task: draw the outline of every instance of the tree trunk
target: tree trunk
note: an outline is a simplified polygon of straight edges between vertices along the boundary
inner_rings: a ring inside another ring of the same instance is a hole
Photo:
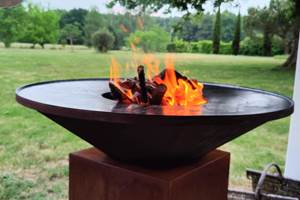
[[[283,38],[284,50],[284,54],[289,54],[290,52],[290,45],[288,40],[287,37],[281,37]]]
[[[272,37],[270,33],[266,30],[264,31],[263,44],[263,55],[266,56],[272,56]]]
[[[298,48],[299,37],[300,23],[300,1],[298,0],[294,0],[295,4],[295,24],[293,28],[294,30],[294,37],[293,41],[292,50],[290,55],[286,61],[282,66],[282,67],[286,68],[290,68],[295,69],[296,67],[297,56]]]
[[[73,46],[73,38],[70,38],[71,51],[74,51]]]
[[[292,47],[292,50],[290,55],[286,61],[282,66],[285,68],[290,68],[295,69],[297,60],[297,56],[298,48],[299,37],[295,38],[297,39],[294,39]]]
[[[10,48],[11,44],[11,43],[12,42],[4,41],[5,48]]]

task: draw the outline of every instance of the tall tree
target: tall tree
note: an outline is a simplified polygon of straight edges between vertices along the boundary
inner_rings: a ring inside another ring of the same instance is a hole
[[[248,14],[245,18],[245,29],[249,36],[254,37],[256,32],[261,32],[263,35],[263,55],[266,56],[271,56],[272,54],[272,40],[273,36],[276,32],[277,27],[276,26],[275,14],[274,10],[270,9],[270,7],[265,7],[261,9],[259,8],[252,8],[248,9]]]
[[[62,30],[61,28],[60,34],[60,38],[65,40],[69,42],[71,45],[73,49],[74,40],[75,41],[80,37],[81,33],[80,29],[79,28],[80,25],[77,23],[73,24],[67,24]]]
[[[286,62],[283,65],[283,67],[288,68],[295,68],[296,66],[297,59],[298,45],[299,39],[300,21],[300,1],[298,0],[291,0],[292,4],[293,2],[292,13],[293,13],[292,16],[293,24],[291,32],[292,32],[292,51]]]
[[[0,40],[4,43],[6,48],[10,47],[11,43],[16,41],[22,36],[24,28],[24,24],[26,17],[26,13],[24,7],[20,6],[16,6],[18,7],[4,8],[0,8]]]
[[[200,12],[204,11],[203,5],[209,0],[189,0],[185,1],[179,0],[150,0],[152,1],[146,0],[134,0],[136,1],[128,0],[110,0],[110,1],[107,6],[109,7],[113,7],[114,6],[118,3],[122,6],[126,7],[128,9],[134,9],[139,8],[144,11],[147,7],[150,11],[157,11],[165,7],[167,12],[170,12],[172,8],[176,8],[180,10],[181,11],[186,11],[187,14],[190,14],[190,11],[195,11]],[[233,0],[212,0],[212,3],[213,1],[215,7],[219,7],[222,2],[228,2]]]
[[[239,53],[240,48],[241,32],[241,18],[240,11],[237,17],[235,30],[234,34],[234,38],[232,42],[232,51],[234,55],[238,55]]]
[[[213,52],[214,54],[218,54],[220,50],[220,46],[221,30],[221,16],[220,7],[219,5],[218,10],[216,16],[214,28],[213,35]]]
[[[22,37],[22,41],[33,43],[33,45],[38,44],[40,44],[44,49],[44,44],[49,43],[56,43],[58,39],[59,33],[59,16],[57,12],[50,10],[45,10],[40,7],[39,6],[30,4],[28,8],[28,21],[25,26],[24,36]]]
[[[73,24],[77,23],[80,25],[79,27],[81,31],[81,35],[79,39],[76,42],[76,44],[83,44],[84,42],[84,32],[85,18],[88,13],[88,11],[84,9],[73,9],[69,11],[65,13],[64,13],[59,22],[60,26],[60,28],[64,28],[67,24]]]
[[[85,44],[90,47],[92,46],[92,35],[99,30],[99,29],[104,28],[105,24],[104,23],[103,16],[98,12],[97,8],[92,8],[88,13],[85,18],[84,31]]]
[[[237,18],[235,14],[230,12],[226,10],[225,11],[221,13],[221,41],[229,42],[233,40],[234,36],[234,31],[236,27],[236,18]]]
[[[293,11],[294,3],[290,0],[272,0],[270,4],[270,8],[275,11],[275,20],[277,29],[275,34],[281,38],[282,38],[285,48],[284,50],[286,54],[290,53],[290,49],[291,45],[292,35],[291,31],[293,27],[294,22]]]

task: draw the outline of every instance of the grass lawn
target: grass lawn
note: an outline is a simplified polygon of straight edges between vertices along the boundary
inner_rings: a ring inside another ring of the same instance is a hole
[[[0,182],[0,199],[6,200],[13,199],[67,199],[68,187],[68,153],[89,147],[89,145],[36,112],[18,105],[15,101],[15,89],[20,86],[29,83],[47,80],[79,78],[107,77],[109,73],[109,65],[111,56],[115,57],[122,63],[131,60],[131,53],[118,51],[105,54],[99,54],[91,50],[76,50],[72,52],[68,50],[39,50],[17,49],[6,50],[0,48]],[[188,75],[209,82],[227,83],[264,89],[291,96],[293,88],[294,72],[273,69],[284,61],[284,57],[267,58],[263,57],[225,56],[194,54],[176,54],[176,68]],[[248,184],[244,172],[246,168],[260,169],[269,162],[278,162],[283,168],[287,143],[289,123],[289,118],[269,123],[225,145],[222,149],[230,151],[232,155],[230,181],[231,186],[244,187]],[[164,54],[157,54],[158,58],[163,58]]]

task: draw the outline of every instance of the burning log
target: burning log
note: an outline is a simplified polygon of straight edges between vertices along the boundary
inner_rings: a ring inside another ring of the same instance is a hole
[[[146,84],[145,74],[144,70],[144,66],[139,66],[137,70],[138,74],[139,85],[141,90],[141,99],[143,103],[148,103],[148,98]]]
[[[111,90],[112,96],[117,99],[119,99],[119,101],[124,102],[133,103],[133,102],[132,98],[128,96],[128,95],[121,87],[114,83],[115,82],[110,81],[109,84],[109,86]]]
[[[163,84],[161,84],[159,85],[151,91],[152,96],[151,96],[150,100],[150,104],[156,105],[160,105],[165,94],[167,90],[167,87]]]
[[[202,93],[203,85],[196,80],[189,79],[173,69],[168,68],[164,70],[159,74],[155,76],[151,79],[146,79],[145,76],[144,66],[139,66],[137,69],[138,76],[132,79],[121,80],[117,79],[110,81],[109,85],[111,90],[112,96],[122,102],[129,103],[159,105],[198,105],[206,103],[206,100],[203,98]]]

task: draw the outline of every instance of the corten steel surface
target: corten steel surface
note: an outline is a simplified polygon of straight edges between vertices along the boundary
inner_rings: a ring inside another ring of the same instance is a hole
[[[143,162],[162,161],[166,162],[173,161],[181,161],[198,157],[205,154],[223,144],[247,132],[268,121],[286,117],[293,112],[294,105],[292,100],[286,97],[268,92],[259,90],[226,85],[205,83],[204,95],[209,100],[207,105],[184,107],[127,105],[104,97],[103,94],[109,92],[108,79],[86,79],[82,80],[56,81],[33,84],[17,89],[17,101],[26,106],[37,110],[78,136],[113,157],[121,160]]]
[[[122,163],[112,160],[99,151],[93,148],[93,149],[84,150],[70,155],[70,181],[69,188],[70,200],[154,200],[226,200],[227,196],[229,165],[230,156],[229,153],[218,151],[213,151],[192,164],[173,168],[156,170],[157,169],[149,169]]]

